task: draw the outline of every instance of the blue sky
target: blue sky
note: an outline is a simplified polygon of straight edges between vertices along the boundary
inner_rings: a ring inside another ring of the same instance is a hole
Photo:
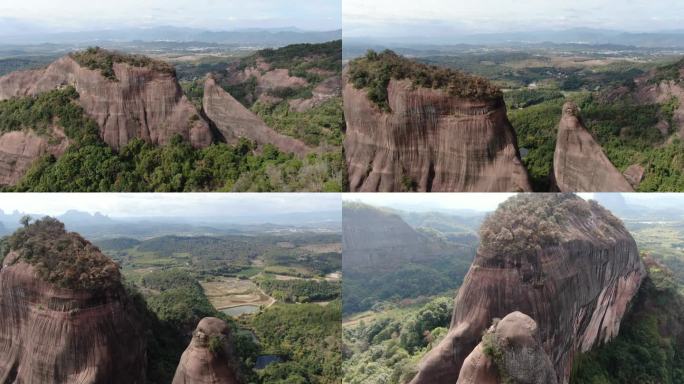
[[[115,217],[184,217],[193,215],[197,217],[238,216],[316,212],[341,211],[341,194],[331,193],[235,193],[231,194],[215,193],[62,193],[51,194],[29,193],[7,194],[0,199],[0,209],[7,213],[15,211],[57,216],[69,210],[77,210],[92,213],[98,212]]]
[[[554,30],[586,27],[638,32],[684,29],[684,0],[575,0],[565,1],[543,0],[425,0],[418,1],[396,0],[344,0],[343,9],[344,37],[360,37],[364,36],[381,37],[410,36],[416,33],[424,35],[444,35],[462,33],[480,33],[518,31]]]
[[[74,31],[128,27],[178,26],[218,30],[225,30],[245,28],[266,28],[293,27],[309,30],[332,30],[341,28],[341,0],[335,0],[20,0],[16,1],[4,0],[0,2],[0,31],[11,29],[26,33],[26,29],[35,29],[43,31]]]

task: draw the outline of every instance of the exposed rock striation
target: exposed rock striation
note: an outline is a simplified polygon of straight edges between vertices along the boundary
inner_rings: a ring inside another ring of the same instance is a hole
[[[282,151],[288,153],[293,152],[301,157],[310,151],[304,143],[296,139],[280,134],[269,127],[255,114],[245,107],[217,84],[214,78],[210,76],[205,80],[203,104],[206,115],[214,122],[218,130],[227,142],[236,143],[241,136],[254,141],[261,145],[266,144],[272,144]]]
[[[619,220],[596,202],[587,202],[572,194],[536,194],[515,196],[502,204],[497,211],[486,220],[481,229],[481,243],[476,257],[457,295],[449,333],[442,342],[425,356],[412,383],[417,384],[455,383],[465,360],[477,345],[483,332],[495,318],[501,318],[514,311],[525,313],[536,322],[543,347],[552,362],[558,383],[567,383],[575,354],[612,339],[618,334],[622,317],[645,276],[645,270],[638,253],[635,241]]]
[[[622,173],[614,166],[603,152],[602,148],[594,139],[584,125],[579,114],[579,109],[572,101],[564,103],[561,120],[559,124],[554,159],[554,181],[558,190],[562,192],[633,192],[634,190]]]
[[[115,149],[123,148],[132,138],[140,138],[150,143],[162,145],[168,143],[173,135],[180,134],[195,147],[205,147],[212,143],[212,135],[208,123],[201,118],[193,105],[184,95],[173,73],[142,66],[136,66],[123,62],[113,62],[114,79],[106,78],[100,70],[83,67],[71,55],[59,59],[44,69],[15,72],[0,78],[0,100],[16,97],[35,95],[64,86],[72,85],[79,94],[79,102],[87,114],[97,122],[100,128],[100,134],[106,143]]]
[[[417,87],[409,80],[391,79],[387,86],[387,103],[390,111],[382,110],[370,100],[366,89],[358,89],[346,78],[343,93],[346,130],[344,145],[349,177],[349,189],[354,192],[379,191],[477,191],[482,192],[505,191],[532,191],[526,170],[521,162],[515,133],[508,120],[502,96],[492,98],[466,98],[454,95],[443,89]]]
[[[503,384],[509,382],[524,384],[557,384],[557,378],[551,361],[542,346],[537,325],[533,319],[521,312],[513,312],[499,321],[495,320],[494,324],[487,330],[482,340],[464,362],[458,378],[457,384]]]
[[[172,384],[240,384],[234,364],[231,345],[230,330],[226,322],[217,318],[209,317],[201,320],[193,333],[193,337],[190,344],[183,354],[176,371]]]
[[[0,374],[0,383],[145,383],[146,355],[145,339],[140,317],[122,285],[116,267],[92,245],[75,234],[68,234],[58,227],[43,238],[32,236],[27,238],[26,246],[20,249],[12,249],[4,260],[0,274]],[[49,261],[81,266],[81,277],[72,276],[70,270],[49,266]],[[57,279],[71,279],[90,288],[68,288],[50,280]],[[61,243],[59,250],[68,243],[68,254],[55,254],[53,245]],[[82,265],[94,265],[90,270]]]
[[[51,137],[42,136],[30,130],[24,131],[13,131],[0,135],[0,185],[12,185],[16,184],[31,166],[36,159],[43,155],[48,154],[58,157],[62,155],[68,147],[69,141],[60,129],[54,127],[51,131]]]

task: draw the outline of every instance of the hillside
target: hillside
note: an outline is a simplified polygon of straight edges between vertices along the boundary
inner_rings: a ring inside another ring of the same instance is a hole
[[[455,288],[460,283],[472,259],[477,238],[466,236],[453,241],[440,235],[438,230],[431,232],[429,224],[420,232],[411,227],[397,214],[387,210],[358,203],[344,203],[343,208],[343,251],[344,277],[343,292],[344,314],[349,315],[370,309],[375,304],[385,300],[398,301],[405,299],[413,299],[426,295],[435,295]],[[431,284],[423,284],[429,280]]]
[[[251,112],[225,92],[207,102],[209,110],[203,110],[201,102],[193,104],[195,88],[178,82],[176,69],[169,63],[147,57],[92,48],[62,57],[45,68],[14,72],[0,78],[0,186],[8,190],[25,191],[291,191],[299,190],[338,191],[342,189],[341,154],[335,150],[341,143],[342,115],[337,72],[325,68],[330,67],[330,49],[325,50],[329,61],[309,68],[305,62],[317,52],[304,45],[283,48],[288,54],[278,59],[277,65],[291,65],[312,74],[306,81],[311,86],[310,95],[304,98],[287,97],[289,101],[272,113],[256,108]],[[275,78],[275,83],[283,70],[274,68]],[[247,126],[260,127],[251,131]]]

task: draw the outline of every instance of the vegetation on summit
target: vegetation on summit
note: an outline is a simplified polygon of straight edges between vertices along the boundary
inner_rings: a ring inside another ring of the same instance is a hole
[[[160,60],[155,60],[143,55],[126,54],[124,53],[106,50],[99,47],[90,47],[85,50],[72,53],[69,56],[82,66],[94,70],[99,70],[103,76],[111,80],[117,80],[114,70],[114,63],[124,63],[136,67],[146,67],[154,71],[175,75],[175,70],[172,65]]]
[[[25,218],[23,227],[7,238],[8,248],[18,253],[20,259],[34,266],[41,278],[60,287],[71,289],[93,290],[106,289],[120,284],[121,280],[118,266],[95,246],[76,233],[66,231],[63,223],[53,218],[47,217],[31,222],[29,218]]]
[[[368,98],[383,110],[389,111],[388,96],[387,88],[391,79],[400,80],[409,79],[415,87],[420,87],[446,90],[449,95],[472,99],[494,99],[502,96],[501,91],[485,78],[466,74],[460,71],[437,66],[427,65],[401,56],[390,50],[386,50],[380,53],[370,50],[365,56],[354,60],[349,63],[349,81],[358,89],[366,89]]]

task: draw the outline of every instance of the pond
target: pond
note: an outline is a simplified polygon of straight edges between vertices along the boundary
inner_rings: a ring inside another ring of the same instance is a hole
[[[250,314],[257,313],[260,307],[253,305],[241,305],[238,306],[227,308],[220,310],[225,314],[234,317],[240,316],[244,314]]]
[[[255,369],[263,369],[267,366],[273,363],[277,363],[282,361],[281,357],[277,355],[261,355],[263,356],[258,356],[256,361],[255,364]]]

